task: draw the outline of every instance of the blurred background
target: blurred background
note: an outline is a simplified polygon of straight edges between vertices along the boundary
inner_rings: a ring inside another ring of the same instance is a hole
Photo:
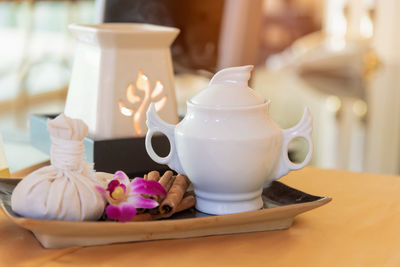
[[[400,174],[400,49],[400,36],[397,29],[400,24],[400,2],[396,0],[193,0],[121,0],[71,1],[0,0],[0,132],[3,136],[4,155],[0,152],[0,163],[5,154],[11,172],[49,158],[31,146],[29,140],[29,114],[38,113],[55,114],[63,111],[73,58],[74,43],[67,29],[69,23],[139,22],[178,27],[182,31],[171,48],[174,63],[176,91],[180,116],[185,114],[185,101],[207,85],[208,81],[217,70],[230,66],[255,64],[251,85],[258,93],[272,101],[271,116],[282,128],[290,127],[297,123],[305,106],[309,106],[314,118],[314,155],[311,164],[318,167],[393,174]],[[301,161],[308,149],[301,138],[290,143],[290,156],[295,161]]]

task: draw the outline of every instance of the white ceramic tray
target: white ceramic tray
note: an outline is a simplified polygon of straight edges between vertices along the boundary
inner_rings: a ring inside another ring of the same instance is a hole
[[[0,204],[6,215],[16,224],[31,231],[44,248],[61,248],[73,246],[87,246],[126,242],[165,239],[172,239],[227,234],[273,230],[290,228],[295,216],[299,214],[321,206],[329,202],[331,198],[310,195],[287,186],[279,182],[274,182],[263,191],[264,208],[255,211],[215,216],[202,213],[194,209],[184,211],[164,220],[120,223],[104,221],[88,222],[56,221],[52,220],[41,220],[21,217],[12,211],[10,201],[12,192],[19,179],[0,179]]]

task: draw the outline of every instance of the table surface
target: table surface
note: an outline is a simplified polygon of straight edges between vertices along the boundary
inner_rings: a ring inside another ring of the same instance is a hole
[[[72,266],[93,265],[161,266],[284,266],[400,266],[400,253],[398,252],[400,243],[400,196],[400,177],[332,170],[326,170],[310,167],[293,172],[280,180],[286,184],[311,194],[332,197],[333,201],[322,207],[297,216],[291,228],[286,230],[193,238],[176,240],[167,240],[131,243],[89,247],[75,247],[63,249],[43,249],[30,232],[15,225],[0,211],[0,266],[28,265],[53,266],[68,265]]]

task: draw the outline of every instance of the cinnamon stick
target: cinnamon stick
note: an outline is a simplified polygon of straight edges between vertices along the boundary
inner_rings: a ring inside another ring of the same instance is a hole
[[[170,180],[167,184],[165,188],[168,192],[169,192],[169,191],[171,188],[173,184],[174,183],[177,176],[173,176],[171,180],[170,178]]]
[[[162,177],[160,178],[159,183],[163,186],[167,193],[167,195],[176,177],[174,176],[172,171],[166,171]],[[157,196],[156,200],[160,203],[164,200],[166,196]]]
[[[171,216],[176,213],[183,211],[195,206],[196,202],[195,196],[193,191],[189,191],[185,193],[181,201],[178,206],[177,206],[175,211],[173,214],[169,213],[163,214],[162,215],[163,218],[167,218]]]
[[[168,192],[169,188],[167,188],[167,186],[171,181],[173,176],[173,172],[171,171],[166,171],[163,175],[159,180],[159,183],[164,187],[167,192]]]
[[[196,204],[196,200],[195,196],[194,191],[189,191],[184,194],[182,201],[181,201],[176,209],[175,213],[177,213],[190,208],[194,206]]]
[[[185,193],[183,198],[182,200],[176,208],[176,209],[175,213],[183,211],[190,208],[194,206],[196,202],[194,192],[190,191]],[[146,213],[141,213],[143,214],[138,214],[130,221],[144,221],[155,220],[163,218],[167,218],[173,215],[174,214],[164,214],[156,213],[158,214]]]
[[[175,179],[166,197],[161,203],[159,207],[159,212],[163,215],[168,217],[175,213],[177,207],[182,200],[183,197],[187,189],[190,184],[190,180],[185,176],[181,174],[178,174]]]
[[[147,174],[147,179],[145,180],[153,180],[158,182],[160,178],[160,173],[157,171],[152,171]]]

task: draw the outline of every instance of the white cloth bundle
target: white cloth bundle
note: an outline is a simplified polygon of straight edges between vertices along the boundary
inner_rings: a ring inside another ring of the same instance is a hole
[[[94,187],[97,185],[101,186],[95,175],[92,164],[85,162],[83,157],[84,149],[83,139],[87,135],[88,129],[85,123],[81,120],[68,118],[63,113],[53,120],[48,120],[47,125],[48,132],[50,133],[52,143],[51,152],[51,165],[37,170],[25,177],[16,187],[12,195],[11,202],[13,211],[23,216],[27,217],[51,220],[67,220],[72,221],[95,220],[99,219],[102,215],[105,207],[105,200]]]

